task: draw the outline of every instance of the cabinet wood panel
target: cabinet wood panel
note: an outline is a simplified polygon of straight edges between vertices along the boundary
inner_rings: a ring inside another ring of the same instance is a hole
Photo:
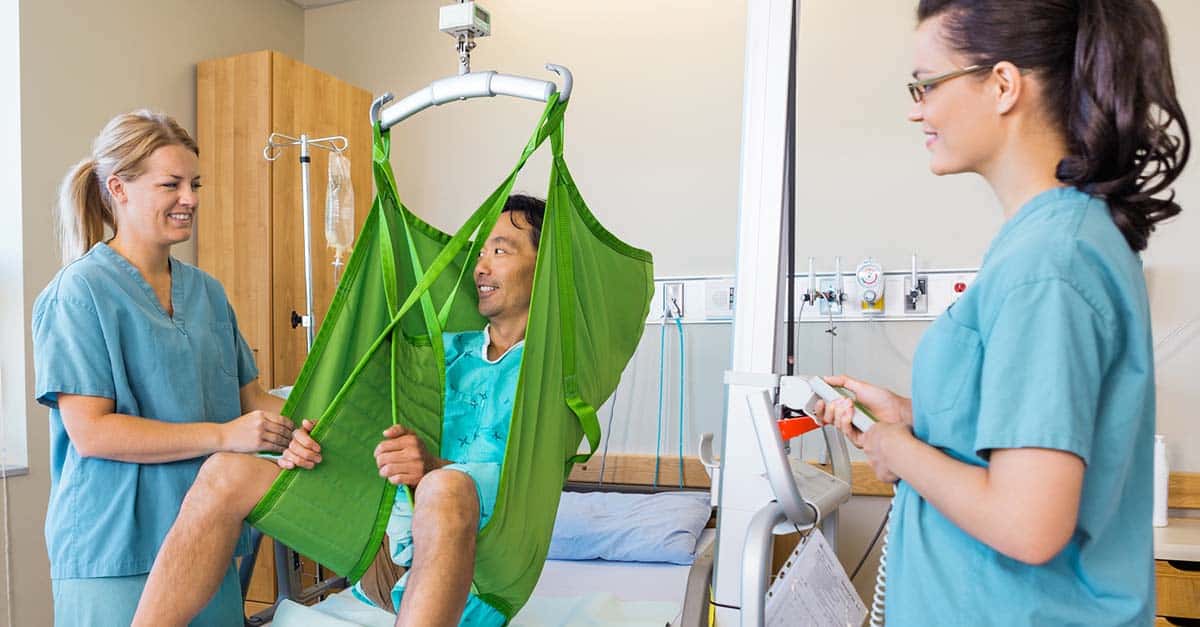
[[[196,232],[198,265],[221,281],[238,318],[239,328],[255,355],[262,381],[269,386],[274,380],[270,355],[272,342],[270,261],[272,253],[271,211],[272,203],[271,164],[260,154],[270,126],[271,52],[264,51],[200,63],[197,69],[197,142],[199,146],[202,182]]]
[[[268,136],[273,132],[314,137],[342,135],[348,138],[357,227],[361,227],[373,198],[371,162],[370,92],[273,51],[261,51],[201,62],[197,67],[197,132],[202,180],[196,237],[198,265],[222,283],[237,316],[240,330],[254,353],[264,388],[293,384],[307,355],[305,329],[291,327],[290,312],[306,310],[300,153],[299,146],[284,149],[276,161],[267,161],[262,154]],[[332,253],[325,247],[324,222],[328,153],[318,149],[311,151],[310,192],[314,306],[318,321],[322,320],[333,294]],[[247,595],[247,610],[256,611],[276,599],[272,542],[264,538]]]

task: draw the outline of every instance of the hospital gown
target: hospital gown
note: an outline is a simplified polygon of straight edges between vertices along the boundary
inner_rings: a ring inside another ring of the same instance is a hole
[[[510,424],[524,344],[519,342],[494,361],[488,360],[486,350],[491,340],[485,331],[446,334],[444,340],[446,359],[446,385],[444,418],[440,457],[453,463],[444,468],[462,471],[474,479],[480,502],[480,530],[486,525],[494,510]],[[411,523],[413,512],[408,490],[400,489],[397,494],[387,526],[392,561],[407,568],[411,566],[413,555]],[[505,616],[472,594],[469,598],[460,625],[504,625]],[[394,609],[400,608],[408,575],[407,571],[392,591]],[[371,603],[357,585],[354,592],[360,600]]]

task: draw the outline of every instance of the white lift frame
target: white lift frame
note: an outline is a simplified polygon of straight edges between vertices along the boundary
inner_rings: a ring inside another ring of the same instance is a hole
[[[713,601],[718,625],[763,625],[773,533],[810,529],[818,524],[830,541],[836,543],[837,507],[849,499],[849,464],[844,439],[830,427],[824,429],[837,479],[808,467],[791,469],[774,422],[778,415],[784,332],[786,233],[791,229],[786,208],[789,171],[794,168],[792,135],[795,27],[800,0],[748,0],[740,177],[736,289],[731,370],[726,374],[727,402],[720,472],[716,559],[713,577]],[[788,405],[799,409],[805,398],[786,400]],[[794,390],[797,380],[789,378],[784,382]]]

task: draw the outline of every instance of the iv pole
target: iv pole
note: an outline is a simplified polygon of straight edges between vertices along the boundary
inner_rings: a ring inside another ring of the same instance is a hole
[[[306,315],[301,316],[293,309],[291,316],[292,329],[301,324],[306,328],[306,354],[311,352],[316,324],[316,317],[314,312],[310,191],[311,147],[341,154],[348,149],[348,140],[343,136],[311,138],[306,134],[294,137],[280,133],[271,133],[262,152],[265,159],[274,162],[282,155],[282,148],[300,145],[299,161],[301,166],[305,284],[306,292]],[[314,599],[340,585],[344,587],[344,578],[325,579],[319,565],[317,576],[319,583],[302,591],[298,596],[293,597],[293,590],[300,585],[299,574],[299,555],[281,543],[276,542],[274,546],[278,592],[276,604],[267,610],[248,619],[246,625],[261,625],[272,618],[278,603],[283,599],[292,598],[305,602]],[[255,539],[253,550],[257,553],[258,543]]]
[[[281,156],[282,148],[297,145],[301,146],[299,160],[302,171],[302,200],[305,278],[306,294],[306,315],[300,316],[293,310],[292,315],[292,328],[302,324],[306,329],[306,344],[307,352],[311,351],[316,323],[313,302],[313,278],[311,254],[310,176],[310,148],[317,148],[338,153],[344,152],[348,147],[348,140],[342,136],[332,136],[313,139],[302,133],[298,138],[278,133],[271,133],[263,150],[263,157],[273,162]]]

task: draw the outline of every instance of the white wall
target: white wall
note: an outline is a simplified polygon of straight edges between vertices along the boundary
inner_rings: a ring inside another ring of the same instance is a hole
[[[917,250],[923,263],[940,266],[975,266],[1001,223],[1000,208],[980,178],[972,176],[936,177],[930,175],[918,128],[903,119],[912,103],[901,86],[910,70],[912,3],[849,3],[828,0],[802,2],[798,71],[798,208],[809,237],[801,236],[797,254],[802,258],[813,255],[828,268],[835,253],[853,261],[871,254],[890,267],[907,267],[909,251]],[[1145,258],[1156,339],[1200,315],[1200,293],[1186,288],[1200,281],[1200,259],[1193,249],[1200,234],[1200,161],[1194,158],[1175,188],[1185,212],[1153,235]],[[1200,430],[1193,428],[1193,409],[1200,401],[1193,374],[1200,366],[1200,325],[1193,325],[1157,348],[1158,430],[1166,435],[1173,469],[1200,471]],[[870,342],[868,331],[843,325],[847,348],[839,368],[867,377],[869,372],[900,391],[909,389],[906,363],[924,325],[908,329],[891,326],[886,334],[903,347],[898,353],[886,342]],[[1200,58],[1200,40],[1187,36],[1200,22],[1200,4],[1186,0],[1158,0],[1172,38],[1172,53],[1179,96],[1194,130],[1200,117],[1200,66],[1186,61]],[[816,343],[819,332],[812,328],[807,334]]]
[[[552,0],[489,0],[495,34],[478,42],[473,67],[540,77],[547,60],[572,68],[577,82],[567,121],[566,155],[584,196],[600,219],[623,239],[654,252],[657,276],[733,274],[746,3],[618,0],[601,4]],[[819,270],[830,271],[836,254],[847,268],[872,255],[889,268],[906,268],[912,251],[929,267],[976,267],[1002,221],[999,205],[982,179],[970,176],[939,178],[929,174],[920,128],[906,121],[915,2],[803,1],[798,48],[797,161],[798,259],[816,256]],[[393,159],[401,196],[413,210],[444,229],[454,228],[507,172],[539,111],[525,101],[460,102],[421,114],[394,129]],[[359,0],[305,13],[306,62],[379,93],[387,90],[402,96],[456,70],[451,38],[436,31],[438,0]],[[925,323],[840,323],[834,339],[821,324],[803,324],[798,333],[799,370],[813,373],[848,372],[907,394],[912,354]],[[1200,313],[1197,256],[1186,248],[1200,238],[1200,163],[1193,163],[1176,187],[1186,212],[1154,236],[1146,258],[1156,334],[1159,338]],[[1200,393],[1190,374],[1200,369],[1200,323],[1175,336],[1158,350],[1159,431],[1166,434],[1174,469],[1200,471],[1200,431],[1190,427]],[[687,326],[685,451],[692,452],[699,431],[720,431],[725,399],[720,377],[729,362],[730,331],[728,326]],[[657,436],[659,328],[650,325],[619,390],[610,451],[652,452]],[[1187,36],[1200,21],[1200,5],[1189,0],[1159,0],[1173,40],[1179,95],[1194,125],[1200,121],[1200,66],[1183,61],[1200,58],[1200,40]],[[845,510],[839,554],[852,566],[886,511],[886,499],[859,497]],[[677,452],[674,373],[678,367],[673,330],[668,329],[663,454]],[[545,161],[533,161],[520,185],[534,194],[545,184]],[[870,574],[854,582],[869,599]],[[816,439],[804,439],[806,457],[820,446]],[[599,412],[607,423],[610,406]]]
[[[490,0],[496,34],[479,42],[473,67],[549,78],[544,62],[567,64],[577,75],[575,97],[568,116],[567,155],[583,193],[601,220],[623,239],[654,252],[659,276],[733,273],[745,12],[743,2]],[[104,120],[139,105],[170,111],[194,129],[194,64],[202,59],[271,47],[369,89],[406,94],[456,69],[452,41],[436,30],[436,9],[449,0],[362,0],[305,12],[282,0],[114,0],[103,3],[27,0],[20,2],[23,291],[24,329],[33,300],[59,266],[50,213],[56,185],[69,164],[82,157]],[[890,267],[903,266],[913,248],[929,266],[974,266],[1001,222],[998,207],[981,181],[968,177],[938,179],[928,174],[919,130],[905,122],[913,2],[802,2],[798,94],[798,204],[805,229],[798,244],[798,257],[817,256],[822,270],[840,253],[847,265],[871,254]],[[394,159],[401,196],[412,208],[445,230],[456,226],[512,165],[539,112],[531,103],[495,100],[450,105],[415,118],[394,130]],[[15,608],[18,625],[50,624],[49,589],[41,530],[48,487],[46,413],[32,402],[32,363],[26,334],[24,356],[31,473],[12,481],[14,564],[20,565]],[[1200,312],[1200,298],[1193,290],[1200,267],[1190,248],[1200,235],[1200,166],[1194,163],[1177,187],[1186,212],[1153,238],[1146,258],[1158,338]],[[835,345],[818,325],[800,332],[801,369],[812,372],[847,371],[907,392],[909,359],[924,325],[842,325]],[[1200,392],[1187,375],[1200,367],[1197,324],[1159,349],[1159,421],[1177,469],[1200,470],[1200,430],[1189,429],[1191,407],[1200,406]],[[698,430],[721,420],[719,373],[729,359],[726,327],[688,329],[689,417]],[[1195,126],[1200,117],[1200,67],[1183,61],[1200,58],[1200,41],[1186,36],[1200,20],[1200,6],[1188,0],[1159,0],[1174,37],[1175,68],[1181,98]],[[650,327],[622,389],[632,405],[618,417],[644,432],[657,404],[657,327]],[[883,512],[875,500],[862,503],[845,550],[851,550]],[[545,159],[533,161],[518,186],[536,195],[545,187]],[[627,430],[616,448],[645,451],[646,439]],[[352,147],[352,158],[368,158],[368,147]],[[191,246],[176,253],[193,259]]]
[[[1200,58],[1200,40],[1193,35],[1200,20],[1200,4],[1186,0],[1158,0],[1172,38],[1172,60],[1179,96],[1192,127],[1193,149],[1191,162],[1175,189],[1184,212],[1155,234],[1144,257],[1147,273],[1156,338],[1161,338],[1156,350],[1159,432],[1166,434],[1172,469],[1200,472],[1200,429],[1195,428],[1195,408],[1200,406],[1200,386],[1195,385],[1195,373],[1200,371],[1200,324],[1192,324],[1169,341],[1161,342],[1168,334],[1200,315],[1200,295],[1191,287],[1200,284],[1200,256],[1195,248],[1200,236],[1200,133],[1200,68],[1194,61]]]
[[[30,474],[10,480],[15,625],[51,625],[52,619],[48,565],[42,531],[49,487],[47,412],[33,401],[32,349],[28,335],[29,314],[35,298],[59,268],[59,253],[54,235],[52,208],[58,183],[69,166],[85,156],[102,125],[115,114],[143,106],[171,113],[189,130],[195,130],[195,63],[207,59],[272,47],[298,59],[303,57],[303,11],[284,0],[111,0],[104,2],[71,2],[60,0],[25,0],[20,2],[22,204],[6,210],[22,212],[24,349],[25,379],[21,394],[27,416]],[[191,244],[178,246],[174,253],[187,261],[195,260]],[[14,347],[5,342],[0,347],[7,359]]]
[[[745,3],[619,0],[602,5],[552,0],[491,0],[495,35],[479,40],[472,67],[541,77],[546,60],[568,65],[577,77],[567,124],[567,158],[592,210],[619,236],[654,253],[657,276],[733,273]],[[903,85],[909,75],[915,3],[808,0],[802,6],[798,50],[797,203],[801,225],[797,258],[817,257],[818,270],[831,270],[836,254],[847,268],[872,255],[889,268],[906,268],[912,251],[931,267],[976,267],[1002,220],[999,206],[984,182],[974,175],[940,178],[930,175],[920,129],[904,119],[912,103]],[[420,114],[394,129],[393,160],[401,197],[416,211],[444,229],[453,229],[507,172],[540,109],[531,103],[498,99],[454,104]],[[456,70],[452,39],[436,30],[438,0],[360,0],[306,12],[306,62],[380,93],[389,89],[400,97]],[[925,324],[904,323],[888,325],[842,324],[834,346],[821,325],[805,325],[798,334],[802,369],[811,372],[847,371],[906,393],[912,352]],[[1154,237],[1146,258],[1158,338],[1200,312],[1200,295],[1178,287],[1195,283],[1200,266],[1185,246],[1200,237],[1200,165],[1193,164],[1176,187],[1186,212]],[[1200,430],[1190,429],[1188,407],[1200,405],[1200,393],[1186,375],[1200,367],[1200,353],[1192,348],[1200,330],[1195,324],[1159,350],[1159,430],[1167,435],[1174,467],[1200,471]],[[1187,0],[1161,0],[1160,4],[1172,33],[1180,97],[1194,122],[1200,119],[1200,68],[1182,60],[1200,58],[1200,42],[1180,36],[1200,20],[1200,6]],[[630,418],[632,429],[653,434],[644,421],[657,407],[657,328],[652,328],[638,355]],[[719,378],[694,381],[697,397],[687,399],[699,424],[719,423],[721,409],[705,391],[720,387]],[[718,378],[729,337],[709,328],[699,340],[718,365],[698,364],[689,370]],[[534,194],[545,184],[545,161],[534,161],[519,185]],[[640,434],[626,443],[633,450],[654,449]]]
[[[565,151],[584,198],[610,229],[634,245],[654,248],[659,274],[728,272],[735,248],[730,234],[735,226],[741,87],[743,3],[621,0],[599,4],[550,0],[495,0],[483,3],[493,14],[493,36],[477,40],[472,69],[553,78],[542,66],[549,61],[569,67],[577,79],[567,122]],[[540,113],[538,105],[509,98],[452,104],[423,113],[393,129],[393,158],[400,196],[412,209],[444,229],[457,226],[510,170]],[[361,0],[306,12],[306,62],[376,92],[393,91],[399,98],[457,70],[453,39],[437,30],[437,10],[444,0]],[[518,187],[544,196],[548,160],[533,160]]]

